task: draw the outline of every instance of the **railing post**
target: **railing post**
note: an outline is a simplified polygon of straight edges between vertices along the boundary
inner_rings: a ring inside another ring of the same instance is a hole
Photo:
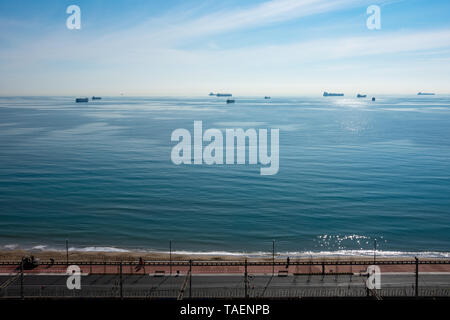
[[[418,285],[419,269],[419,260],[416,256],[415,258],[415,264],[416,268],[415,273],[415,296],[418,297]]]
[[[370,276],[368,272],[366,276],[367,277],[365,286],[366,288],[366,295],[369,296],[370,296],[370,291],[368,285],[367,287],[367,282]]]
[[[172,242],[170,239],[169,244],[169,261],[170,259],[169,266],[169,270],[170,268],[169,274],[172,275]]]
[[[192,260],[189,260],[189,298],[192,298]]]
[[[274,276],[275,259],[275,240],[273,240],[272,245],[272,276]]]
[[[123,299],[123,288],[122,273],[122,261],[120,261],[120,298]]]
[[[23,286],[24,270],[24,262],[22,257],[21,266],[20,273],[21,271],[20,280],[20,291],[21,299],[24,299],[24,290]]]
[[[247,263],[247,259],[245,259],[245,298],[248,298],[248,276]]]

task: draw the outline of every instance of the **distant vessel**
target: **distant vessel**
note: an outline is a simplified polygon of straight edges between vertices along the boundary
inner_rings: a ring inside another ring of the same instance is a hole
[[[227,99],[226,102],[227,104],[231,103],[235,103],[235,100],[233,99]]]
[[[363,95],[358,93],[357,96],[357,98],[366,98],[367,96],[368,95]]]
[[[231,97],[232,95],[233,94],[225,93],[217,93],[216,96],[219,97]]]
[[[344,94],[342,93],[329,93],[325,91],[323,94],[324,97],[329,96],[344,96]]]
[[[271,99],[271,97],[269,96],[265,96],[264,99]]]
[[[88,98],[76,98],[76,103],[83,103],[88,102]]]
[[[103,98],[94,96],[93,95],[92,100],[100,100]]]
[[[210,91],[209,96],[215,96],[216,94],[215,95],[212,91],[211,93]]]
[[[416,95],[435,95],[435,93],[430,93],[420,92]]]
[[[374,97],[372,97],[372,101],[375,101],[377,99]]]

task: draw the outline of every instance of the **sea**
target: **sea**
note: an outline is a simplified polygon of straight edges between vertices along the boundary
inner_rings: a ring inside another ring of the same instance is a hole
[[[227,104],[224,97],[107,97],[86,103],[75,103],[75,97],[0,97],[0,250],[26,249],[31,250],[65,250],[67,240],[70,250],[125,252],[130,251],[169,252],[183,253],[264,256],[274,251],[281,256],[312,256],[360,255],[450,257],[450,96],[380,95],[375,99],[350,97],[323,97],[318,95],[291,97],[234,97],[235,104]],[[279,129],[279,172],[274,175],[260,175],[260,164],[210,165],[174,165],[170,154],[177,142],[171,141],[172,132],[181,127],[193,133],[194,121],[202,121],[203,129]]]

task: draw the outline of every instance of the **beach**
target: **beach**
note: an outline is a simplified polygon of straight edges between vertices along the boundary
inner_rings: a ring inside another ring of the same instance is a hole
[[[137,262],[141,258],[146,261],[168,261],[172,258],[172,261],[187,261],[191,260],[196,261],[231,261],[272,262],[272,255],[264,255],[258,256],[242,254],[211,254],[207,253],[201,254],[194,254],[172,253],[172,255],[166,252],[114,252],[98,251],[94,252],[82,251],[69,251],[69,261],[80,262],[93,262],[97,263],[110,262]],[[6,262],[21,261],[22,257],[26,257],[33,256],[43,262],[48,262],[52,258],[56,262],[66,262],[67,257],[65,251],[22,250],[4,250],[0,252],[0,262]],[[331,261],[373,261],[373,256],[350,256],[335,255],[337,256],[289,257],[290,261],[316,262]],[[414,257],[388,257],[378,256],[376,261],[414,261]],[[425,257],[419,259],[422,261],[441,261],[446,259]],[[274,259],[278,262],[286,261],[286,257],[276,253]]]
[[[169,261],[170,256],[168,253],[148,252],[111,252],[101,251],[97,252],[75,251],[69,251],[69,259],[73,261],[86,262],[98,262],[137,261],[141,258],[150,261]],[[0,251],[0,261],[20,261],[22,257],[33,255],[36,258],[38,258],[42,261],[48,261],[53,258],[57,262],[66,262],[66,252],[62,251],[21,250],[11,250],[9,251]],[[219,260],[223,261],[238,260],[244,260],[245,256],[225,255],[200,255],[172,254],[172,260],[177,261],[197,260],[202,261],[212,261]]]

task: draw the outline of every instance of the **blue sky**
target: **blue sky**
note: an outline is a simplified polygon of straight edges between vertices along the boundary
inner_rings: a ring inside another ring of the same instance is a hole
[[[0,95],[136,95],[204,95],[212,91],[232,92],[236,95],[285,95],[320,94],[325,90],[352,93],[415,93],[419,91],[450,93],[450,1],[411,0],[407,1],[324,0],[208,1],[173,0],[155,1],[134,0],[124,1],[42,1],[0,1]],[[81,30],[69,30],[66,26],[66,8],[73,3],[81,8]],[[381,30],[370,30],[366,28],[367,6],[376,4],[381,7]]]

